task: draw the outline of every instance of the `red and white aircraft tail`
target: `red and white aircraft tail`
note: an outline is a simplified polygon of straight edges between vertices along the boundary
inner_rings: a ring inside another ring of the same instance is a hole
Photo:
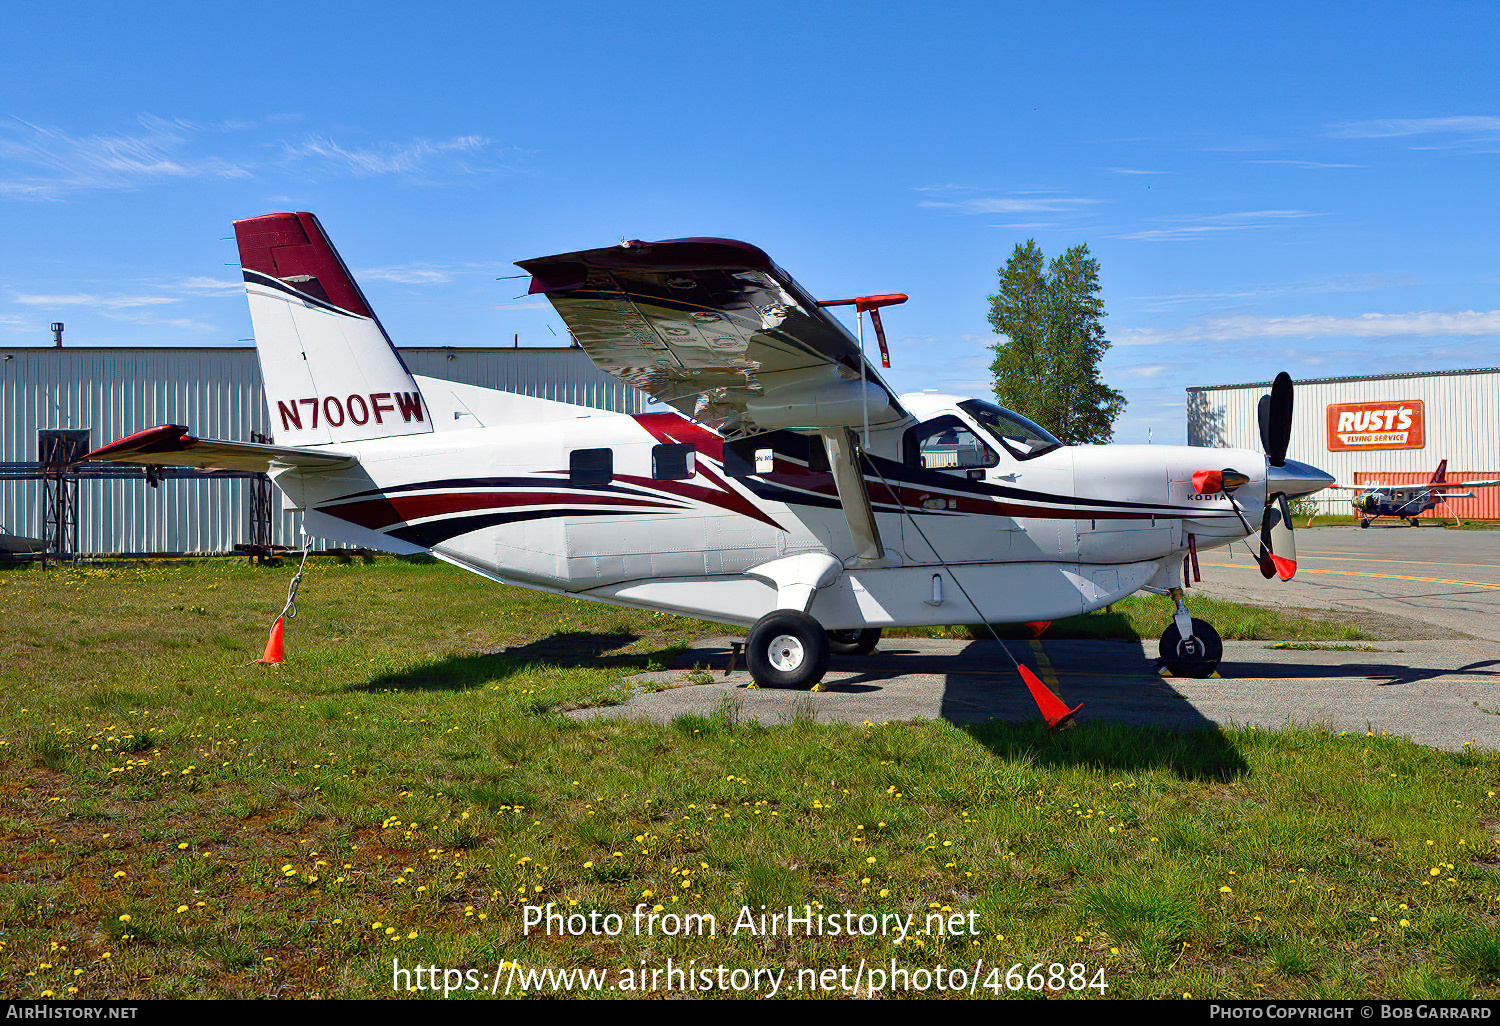
[[[1439,484],[1446,483],[1446,473],[1447,459],[1442,459],[1429,483],[1430,484]]]
[[[420,389],[314,214],[302,212],[270,214],[234,223],[274,439],[282,445],[312,446],[431,432],[434,426]]]

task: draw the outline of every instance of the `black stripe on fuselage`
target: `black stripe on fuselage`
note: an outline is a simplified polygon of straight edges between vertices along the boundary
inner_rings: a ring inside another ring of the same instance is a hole
[[[341,503],[358,499],[417,491],[448,489],[515,488],[531,489],[554,488],[658,498],[658,493],[641,489],[617,485],[573,485],[565,475],[559,478],[543,477],[499,477],[444,479],[368,489],[330,499],[328,503]]]
[[[425,548],[432,548],[455,537],[498,525],[562,516],[583,516],[620,515],[621,511],[613,509],[592,510],[574,507],[566,509],[540,509],[514,512],[479,514],[455,517],[410,525],[386,532],[391,536]]]

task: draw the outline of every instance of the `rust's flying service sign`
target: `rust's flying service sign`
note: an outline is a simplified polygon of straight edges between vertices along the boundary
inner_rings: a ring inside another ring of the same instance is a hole
[[[1334,451],[1424,448],[1424,408],[1421,400],[1403,400],[1333,404],[1327,406],[1327,450]]]

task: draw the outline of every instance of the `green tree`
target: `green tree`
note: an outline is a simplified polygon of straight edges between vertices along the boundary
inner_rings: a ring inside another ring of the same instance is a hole
[[[1106,386],[1099,376],[1099,363],[1110,345],[1101,322],[1105,315],[1099,281],[1098,264],[1084,243],[1073,247],[1044,267],[1044,255],[1033,239],[1017,244],[1007,264],[999,272],[999,289],[990,299],[989,319],[997,337],[992,365],[995,393],[1001,405],[1024,415],[1069,444],[1110,442],[1115,421],[1127,403],[1121,393]]]

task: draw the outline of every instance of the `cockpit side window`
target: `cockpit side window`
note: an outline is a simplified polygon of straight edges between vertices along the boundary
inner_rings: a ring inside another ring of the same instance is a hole
[[[1063,443],[1044,429],[1022,416],[984,401],[971,399],[958,403],[959,407],[972,417],[1017,460],[1028,460],[1061,447]]]
[[[998,454],[986,444],[971,428],[956,416],[944,415],[928,421],[909,430],[904,437],[905,461],[908,465],[924,469],[947,470],[992,467],[999,463]]]

